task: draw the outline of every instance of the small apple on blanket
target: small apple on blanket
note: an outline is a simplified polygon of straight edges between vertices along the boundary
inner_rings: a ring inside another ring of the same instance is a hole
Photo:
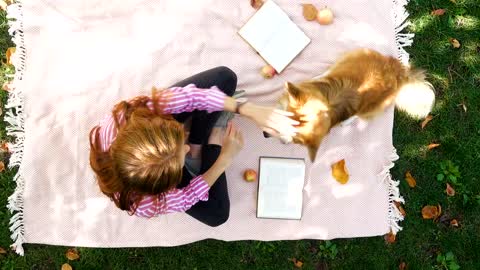
[[[248,182],[254,182],[257,178],[257,172],[255,170],[251,169],[248,169],[244,171],[244,180]]]
[[[303,4],[303,14],[304,18],[308,21],[312,21],[316,20],[319,24],[324,25],[328,25],[332,23],[333,21],[334,16],[332,10],[326,7],[323,8],[319,10],[313,5],[311,4]]]

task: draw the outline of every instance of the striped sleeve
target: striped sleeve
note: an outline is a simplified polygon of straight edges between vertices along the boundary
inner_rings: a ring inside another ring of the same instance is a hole
[[[134,215],[141,217],[154,217],[163,214],[178,212],[184,212],[190,208],[199,201],[208,201],[208,196],[209,186],[201,175],[191,180],[190,184],[184,188],[180,189],[174,189],[160,196],[146,196],[140,201]]]
[[[224,108],[224,102],[227,96],[215,86],[208,88],[197,88],[194,84],[190,84],[184,87],[174,87],[163,90],[158,93],[158,107],[162,109],[162,113],[169,114],[175,114],[185,112],[190,112],[195,110],[206,111],[210,113],[216,111],[222,111]],[[151,108],[153,109],[153,107],[150,103]]]
[[[207,183],[204,179],[202,175],[200,175],[191,180],[189,185],[182,189],[175,189],[170,191],[165,195],[166,201],[166,213],[178,212],[182,212],[186,211],[199,201],[208,201],[208,192],[210,188]]]
[[[101,121],[99,125],[100,127],[98,133],[99,131],[99,137],[101,149],[101,151],[107,152],[115,139],[117,134],[117,127],[116,129],[114,118],[112,114],[109,114]],[[119,120],[123,122],[123,116],[122,114]]]
[[[160,91],[158,94],[158,107],[162,109],[161,113],[166,114],[175,114],[185,112],[190,112],[196,110],[203,110],[210,113],[216,111],[223,111],[225,98],[228,96],[215,86],[208,88],[197,88],[194,84],[190,84],[184,87],[174,87]],[[113,115],[109,114],[100,122],[99,134],[102,151],[108,151],[108,150],[115,139],[117,134],[117,129],[115,126]],[[123,114],[119,112],[119,120],[120,124],[123,124],[125,119]],[[154,110],[153,104],[151,101],[147,103],[148,109]]]

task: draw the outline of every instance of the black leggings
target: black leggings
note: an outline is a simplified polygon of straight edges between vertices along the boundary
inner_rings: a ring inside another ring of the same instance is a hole
[[[195,111],[191,112],[186,112],[174,115],[174,118],[181,123],[185,122],[189,117],[192,117],[189,139],[190,144],[202,144],[201,163],[200,175],[206,172],[214,163],[217,159],[221,150],[221,146],[207,144],[211,131],[221,112],[208,113],[205,111]],[[186,213],[203,223],[215,227],[224,223],[228,220],[230,209],[230,204],[225,173],[222,173],[213,186],[209,189],[209,197],[208,201],[199,201],[189,209]],[[235,73],[227,67],[217,67],[195,75],[176,84],[173,86],[185,86],[193,83],[199,88],[208,88],[216,86],[229,96],[233,96],[237,85],[237,78]],[[182,188],[188,185],[192,177],[184,166],[182,182],[176,188]]]

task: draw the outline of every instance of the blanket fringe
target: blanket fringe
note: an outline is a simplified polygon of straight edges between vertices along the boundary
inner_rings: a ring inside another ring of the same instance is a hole
[[[389,203],[388,210],[388,222],[390,230],[394,235],[403,229],[399,224],[404,218],[400,211],[394,203],[404,203],[404,199],[400,194],[398,186],[400,182],[393,179],[390,173],[390,169],[394,167],[394,163],[399,157],[396,152],[396,148],[393,148],[391,153],[388,158],[389,162],[384,168],[380,175],[381,178],[388,188]],[[395,27],[395,40],[397,48],[397,57],[404,65],[409,66],[409,54],[404,48],[412,45],[414,34],[410,33],[402,33],[411,23],[406,19],[410,16],[405,7],[408,4],[409,0],[393,0],[393,8],[392,17]]]
[[[410,22],[406,20],[409,16],[409,14],[405,8],[409,1],[409,0],[393,0],[393,11],[392,15],[395,26],[395,39],[398,52],[398,59],[405,65],[409,66],[409,55],[404,48],[412,45],[413,41],[414,33],[401,33],[404,29],[410,25]]]
[[[25,181],[23,177],[22,162],[25,136],[24,129],[23,94],[21,88],[21,83],[23,78],[25,67],[26,48],[24,43],[23,22],[23,11],[21,1],[16,1],[16,3],[12,4],[7,7],[7,16],[9,27],[9,33],[16,46],[16,51],[11,57],[11,61],[15,68],[15,72],[9,93],[8,102],[5,107],[7,112],[4,118],[8,125],[6,129],[9,136],[15,136],[14,142],[9,144],[9,149],[12,153],[9,162],[8,168],[19,167],[17,172],[13,180],[16,184],[15,190],[8,200],[7,207],[13,215],[10,221],[10,229],[13,242],[12,246],[19,255],[24,255],[24,250],[22,245],[25,241],[24,234],[25,233],[23,212],[24,202],[24,194]]]
[[[404,199],[400,194],[398,186],[400,182],[393,179],[390,173],[390,169],[394,167],[394,162],[399,159],[399,158],[394,147],[391,153],[388,158],[388,164],[384,166],[382,171],[379,175],[382,181],[387,185],[388,191],[388,222],[390,230],[394,235],[402,229],[398,223],[404,219],[404,218],[400,211],[395,204],[395,202],[404,203]]]

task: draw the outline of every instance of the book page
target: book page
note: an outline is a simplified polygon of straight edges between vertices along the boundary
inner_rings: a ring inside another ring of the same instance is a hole
[[[264,47],[259,53],[269,64],[277,70],[283,70],[305,47],[309,44],[310,40],[303,32],[299,31],[297,26],[290,23],[285,22],[285,23],[277,26],[282,29],[277,33],[273,34]]]
[[[280,7],[270,0],[263,5],[238,32],[276,71],[280,73],[311,41],[304,33],[288,16]]]
[[[269,158],[263,157],[260,160],[260,168],[257,211],[257,217],[267,218],[300,219],[302,214],[303,194],[303,190],[305,174],[305,160],[297,159]]]

